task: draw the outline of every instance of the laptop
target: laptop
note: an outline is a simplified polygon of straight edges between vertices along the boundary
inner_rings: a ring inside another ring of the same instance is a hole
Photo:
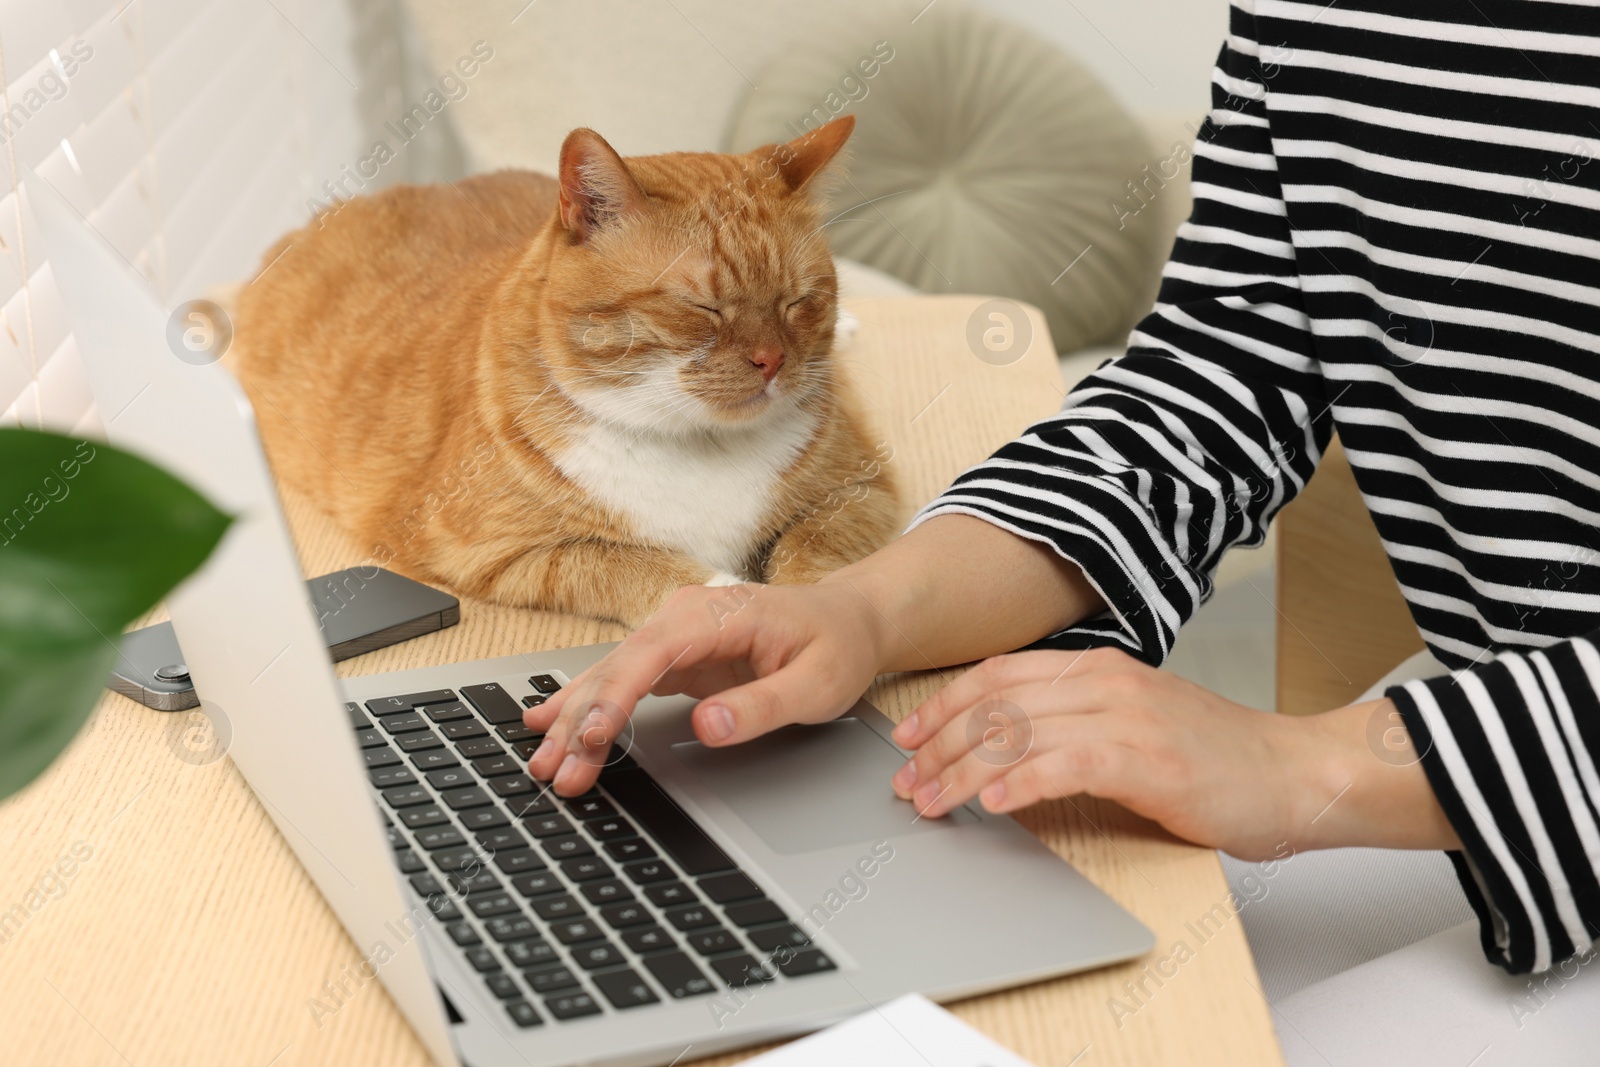
[[[574,647],[341,680],[332,672],[244,393],[222,367],[180,361],[166,345],[167,315],[142,280],[53,187],[30,172],[25,187],[110,441],[171,469],[238,518],[210,560],[168,598],[172,622],[207,714],[230,738],[228,752],[355,942],[365,976],[379,976],[437,1063],[474,1065],[669,1064],[819,1028],[914,991],[946,1001],[1124,960],[1152,948],[1153,934],[1010,818],[967,806],[940,820],[921,819],[887,784],[907,755],[890,740],[891,723],[864,700],[832,723],[792,727],[734,749],[705,749],[692,736],[687,697],[646,697],[591,792],[561,799],[527,776],[525,758],[539,739],[522,725],[521,713],[602,657],[611,646]]]

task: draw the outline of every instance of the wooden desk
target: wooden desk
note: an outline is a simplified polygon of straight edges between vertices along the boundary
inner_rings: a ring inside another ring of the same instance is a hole
[[[108,696],[72,749],[29,790],[0,807],[0,913],[21,902],[27,919],[0,946],[0,1062],[10,1065],[165,1067],[172,1064],[420,1066],[426,1055],[376,980],[360,987],[338,1013],[316,1025],[307,1002],[360,956],[229,760],[196,766],[174,757],[174,735],[187,721]],[[1041,1067],[1116,1065],[1245,1065],[1282,1063],[1251,959],[1214,853],[1184,845],[1114,805],[1081,798],[1037,806],[1020,817],[1026,825],[1156,932],[1158,949],[1145,960],[958,1003],[953,1011]],[[844,362],[872,401],[872,413],[911,499],[919,502],[1061,400],[1060,378],[1043,320],[1032,312],[1033,345],[1017,363],[996,367],[973,356],[965,336],[979,297],[864,301],[854,308],[864,324]],[[458,627],[340,665],[346,676],[617,639],[623,632],[615,625],[467,602]],[[307,574],[321,573],[360,561],[364,554],[301,501],[287,501]],[[931,674],[881,679],[868,697],[897,720],[941,683]],[[28,896],[45,872],[76,847],[82,857],[53,900]]]

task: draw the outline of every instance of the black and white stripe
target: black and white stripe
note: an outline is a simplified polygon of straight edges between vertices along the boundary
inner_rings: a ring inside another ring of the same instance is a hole
[[[969,513],[1051,546],[1083,567],[1111,610],[1042,642],[1058,648],[1115,643],[1153,663],[1166,658],[1177,629],[1210,594],[1212,572],[1229,546],[1259,543],[1272,516],[1302,488],[1337,428],[1420,631],[1454,676],[1392,689],[1438,795],[1466,848],[1455,862],[1483,922],[1487,955],[1511,971],[1541,970],[1592,945],[1600,926],[1600,324],[1600,5],[1546,0],[1346,0],[1237,0],[1213,80],[1213,109],[1193,154],[1194,215],[1179,231],[1155,309],[1130,335],[1128,352],[1081,383],[1060,410],[963,476],[917,517]]]

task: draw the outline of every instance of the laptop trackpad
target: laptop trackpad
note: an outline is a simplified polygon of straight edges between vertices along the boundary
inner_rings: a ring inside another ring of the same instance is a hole
[[[697,741],[674,744],[671,751],[777,854],[792,854],[940,829],[941,821],[975,822],[975,816],[960,808],[942,820],[918,819],[911,804],[894,796],[889,780],[905,760],[897,749],[857,718],[847,717],[827,723],[786,727],[750,742],[727,748],[707,748]]]

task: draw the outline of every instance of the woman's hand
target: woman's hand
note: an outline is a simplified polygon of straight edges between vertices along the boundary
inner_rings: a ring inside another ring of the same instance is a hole
[[[641,696],[684,693],[702,699],[691,714],[694,732],[705,745],[722,746],[749,740],[785,724],[829,720],[849,709],[872,682],[881,661],[880,617],[855,586],[841,582],[791,587],[748,585],[681,588],[655,616],[599,663],[579,675],[546,703],[524,713],[524,724],[547,735],[530,760],[530,771],[566,796],[584,792],[595,782],[608,750]]]
[[[1185,839],[1249,859],[1266,858],[1285,842],[1298,849],[1347,845],[1422,848],[1460,847],[1416,760],[1396,758],[1386,699],[1309,717],[1279,716],[1238,705],[1170,673],[1158,671],[1115,649],[1088,651],[1033,651],[990,658],[936,694],[896,728],[894,739],[917,754],[893,779],[894,790],[934,818],[978,796],[988,811],[1009,812],[1041,800],[1087,793],[1119,802]],[[1382,756],[1371,746],[1369,725],[1381,716],[1390,735]]]
[[[787,723],[825,721],[850,708],[880,672],[928,668],[962,662],[1026,644],[1094,611],[1102,604],[1079,570],[1044,548],[978,519],[957,515],[936,517],[879,551],[812,586],[685,587],[619,647],[545,704],[526,712],[524,724],[547,735],[530,761],[530,772],[569,796],[591,787],[613,739],[621,733],[639,697],[683,693],[702,698],[692,714],[695,733],[706,745],[725,745],[751,739]]]

